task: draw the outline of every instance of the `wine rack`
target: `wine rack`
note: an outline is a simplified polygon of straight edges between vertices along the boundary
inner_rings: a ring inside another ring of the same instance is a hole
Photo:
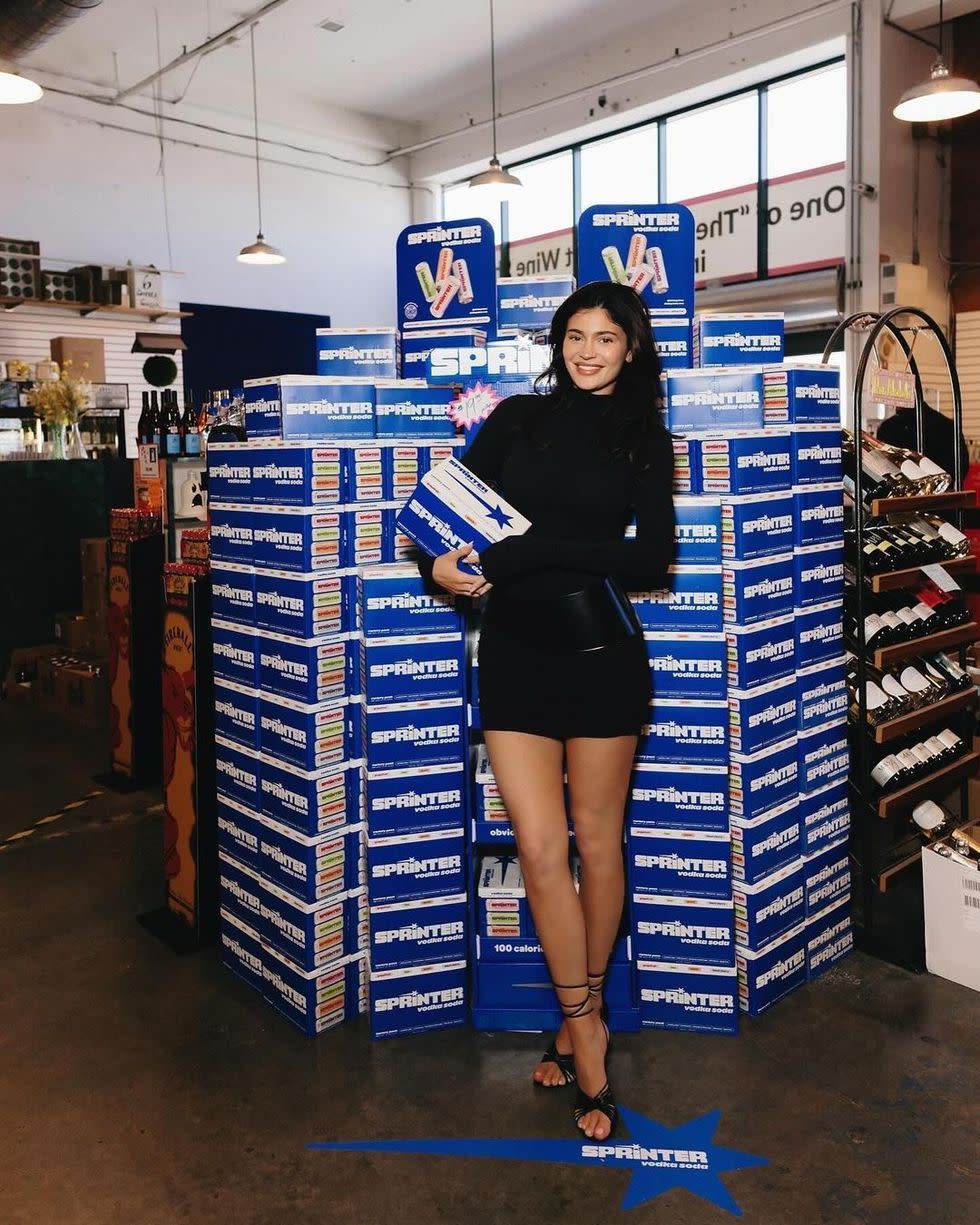
[[[958,788],[961,817],[968,819],[968,782],[980,765],[980,755],[972,751],[978,692],[971,687],[873,725],[868,722],[867,684],[872,668],[882,670],[911,657],[941,651],[957,653],[962,667],[966,648],[980,638],[980,627],[973,620],[909,641],[869,648],[865,633],[869,601],[879,594],[918,586],[926,577],[918,567],[868,574],[864,549],[869,520],[925,511],[958,523],[963,510],[975,506],[975,493],[962,489],[961,455],[955,445],[951,490],[943,493],[865,498],[860,446],[865,380],[881,339],[893,339],[904,359],[915,386],[916,449],[922,452],[924,391],[913,351],[920,333],[932,336],[943,355],[951,392],[955,437],[961,434],[962,409],[959,383],[950,347],[935,320],[917,308],[905,306],[877,314],[860,313],[843,320],[826,346],[824,361],[848,332],[864,334],[853,382],[850,425],[854,441],[853,496],[851,500],[855,546],[854,562],[846,574],[849,602],[855,615],[852,649],[856,657],[857,702],[852,704],[850,785],[851,807],[851,855],[855,929],[859,946],[873,954],[915,970],[925,969],[924,934],[919,839],[909,818],[913,808],[924,799],[940,800]],[[965,752],[901,787],[882,793],[871,775],[876,763],[906,739],[922,740],[948,727],[961,739]],[[969,573],[977,566],[973,555],[940,563],[950,576]]]

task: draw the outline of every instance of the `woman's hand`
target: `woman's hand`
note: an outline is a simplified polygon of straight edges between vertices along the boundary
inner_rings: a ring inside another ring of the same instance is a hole
[[[437,557],[433,565],[432,575],[435,582],[446,591],[455,596],[481,596],[490,590],[491,585],[480,575],[472,575],[460,570],[457,564],[460,560],[473,565],[479,565],[479,555],[473,551],[472,544],[468,544]]]

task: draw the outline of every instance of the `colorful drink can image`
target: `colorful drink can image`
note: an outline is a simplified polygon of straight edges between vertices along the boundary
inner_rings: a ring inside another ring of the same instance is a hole
[[[643,264],[647,245],[647,241],[646,236],[642,233],[635,233],[631,238],[628,250],[626,265],[626,271],[629,272]]]
[[[440,249],[437,261],[436,278],[436,284],[440,286],[452,272],[454,253],[451,247],[446,246]]]
[[[602,248],[601,255],[610,280],[620,284],[627,284],[627,275],[618,249],[612,245]]]
[[[430,304],[430,312],[433,317],[441,318],[452,301],[459,291],[460,283],[456,277],[448,276],[442,283],[435,300]]]
[[[455,260],[452,265],[451,275],[459,281],[458,300],[461,304],[468,304],[472,302],[474,297],[472,284],[466,260],[461,258]]]
[[[437,289],[435,281],[432,276],[432,272],[427,261],[421,261],[415,265],[415,269],[421,290],[426,301],[430,303],[434,301],[437,295]]]
[[[654,292],[661,293],[667,292],[669,285],[666,272],[666,268],[662,250],[657,245],[647,249],[645,253],[645,260],[652,270],[653,274],[651,284]]]
[[[642,264],[627,270],[627,280],[630,287],[634,289],[637,293],[642,294],[653,279],[654,275],[653,269],[648,265]]]

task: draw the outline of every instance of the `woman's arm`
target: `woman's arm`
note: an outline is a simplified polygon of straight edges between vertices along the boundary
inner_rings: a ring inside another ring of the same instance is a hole
[[[628,591],[649,590],[663,587],[674,556],[673,451],[669,435],[665,433],[656,439],[650,467],[633,479],[632,502],[636,517],[636,538],[603,541],[541,538],[530,535],[509,537],[486,548],[480,556],[485,579],[494,584],[506,582],[536,570],[557,568],[576,570],[615,577]]]

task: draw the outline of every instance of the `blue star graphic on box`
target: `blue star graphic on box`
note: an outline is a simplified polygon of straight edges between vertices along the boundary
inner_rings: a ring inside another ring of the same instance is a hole
[[[767,1158],[714,1145],[714,1135],[720,1119],[720,1110],[712,1112],[672,1129],[625,1107],[620,1107],[620,1115],[632,1138],[601,1141],[530,1139],[440,1139],[406,1141],[313,1142],[307,1148],[324,1151],[369,1151],[521,1160],[631,1170],[633,1174],[622,1203],[623,1209],[636,1207],[674,1188],[681,1187],[738,1217],[742,1211],[718,1175],[725,1172],[768,1164]]]

